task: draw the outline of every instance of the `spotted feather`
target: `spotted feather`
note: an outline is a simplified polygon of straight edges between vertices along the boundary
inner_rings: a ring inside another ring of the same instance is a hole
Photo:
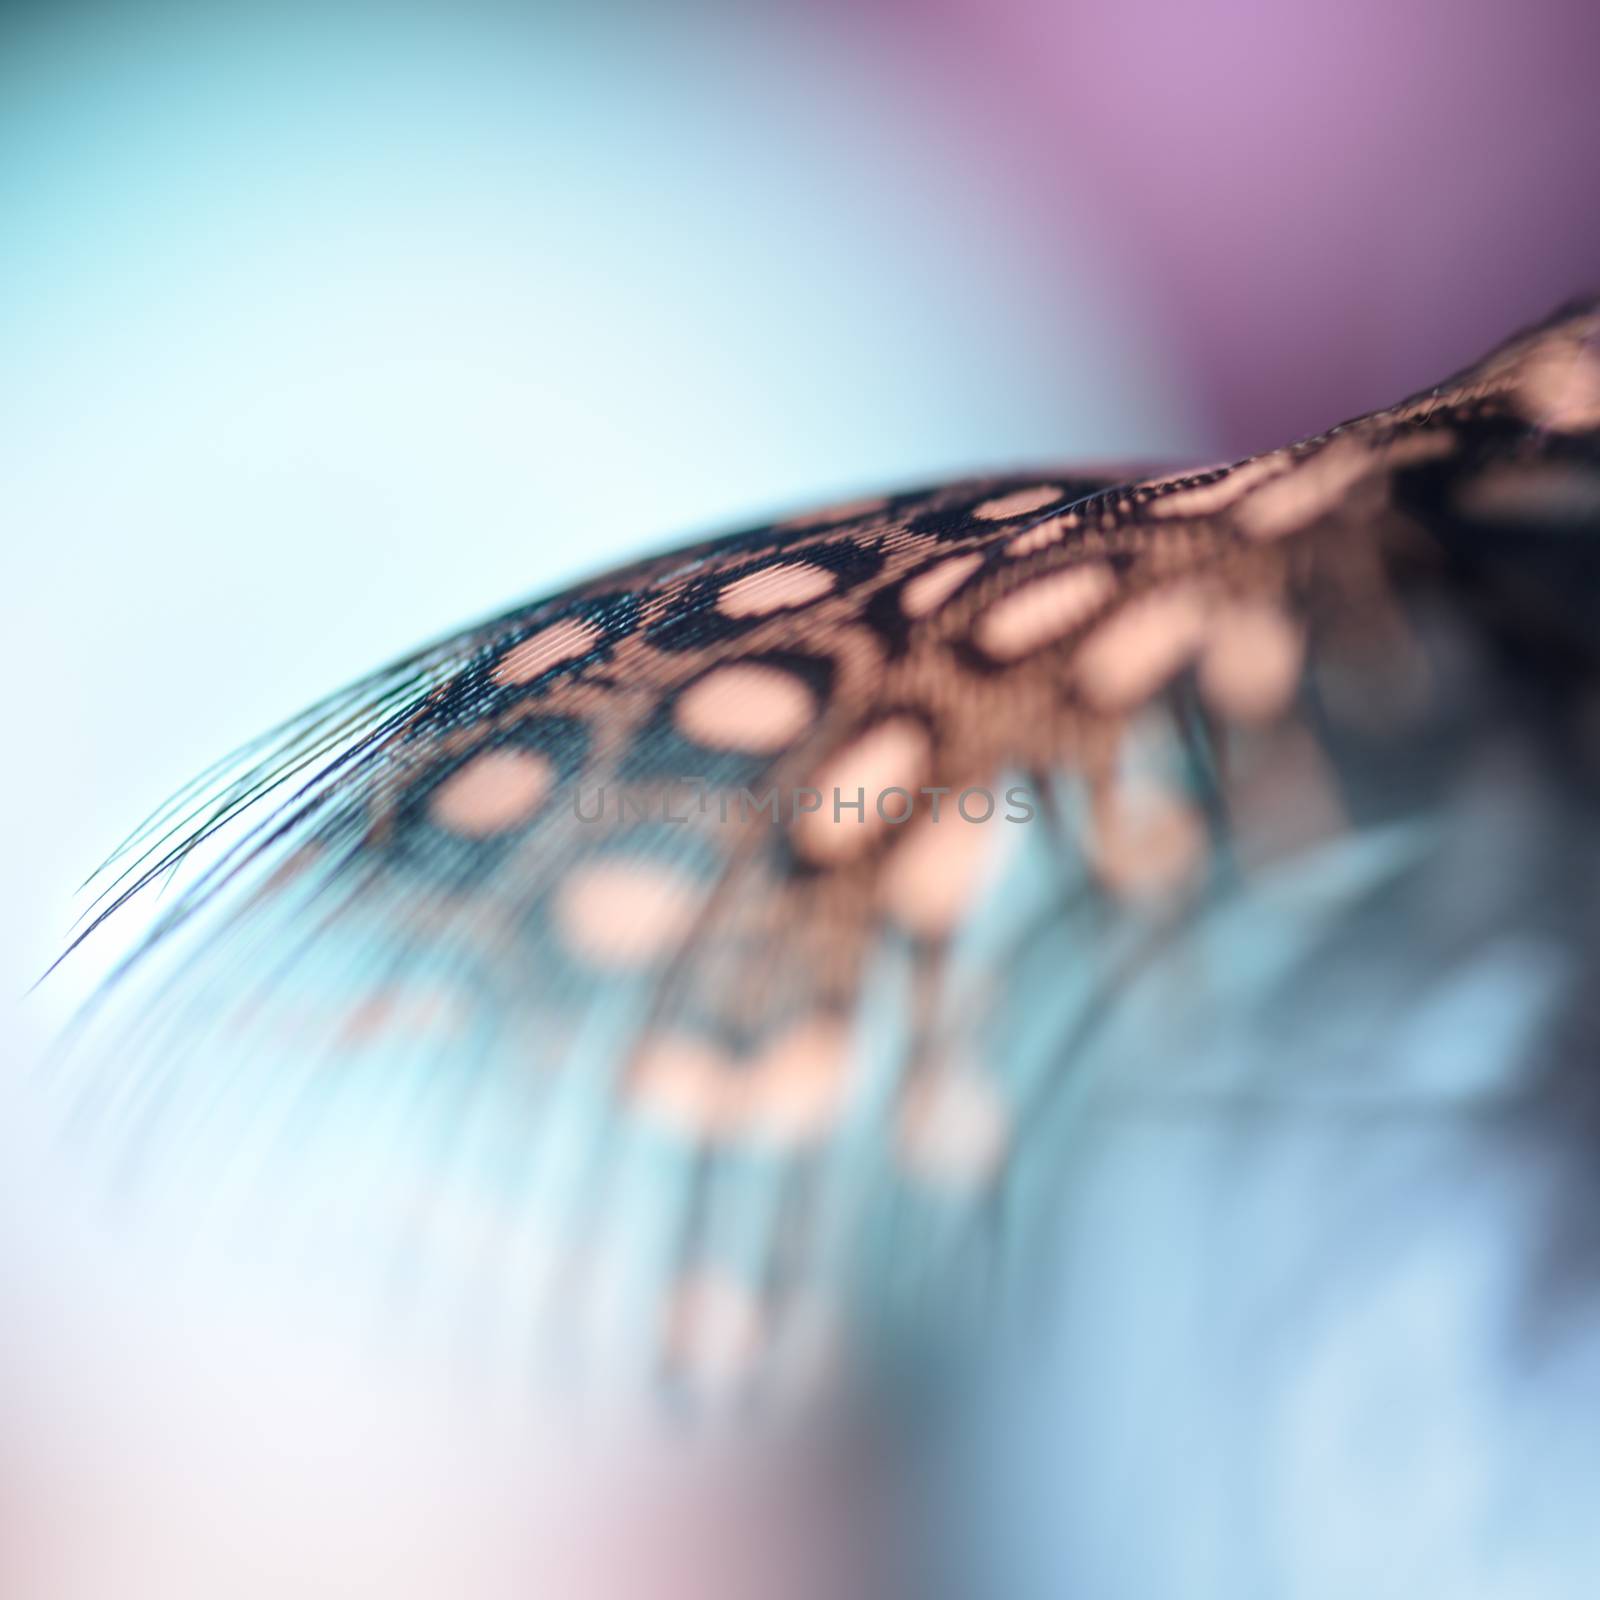
[[[1600,523],[1600,311],[1572,307],[1444,385],[1322,435],[1241,463],[1162,476],[1042,472],[963,482],[838,506],[638,563],[469,627],[344,690],[209,772],[131,838],[103,869],[89,930],[168,877],[183,880],[84,1023],[74,1084],[130,1174],[209,1184],[281,1214],[304,1201],[303,1231],[370,1230],[490,1299],[505,1348],[670,1391],[747,1395],[835,1372],[886,1326],[956,1327],[1010,1293],[1044,1231],[1064,1109],[1093,1087],[1091,1038],[1131,976],[1324,844],[1412,814],[1417,796],[1367,781],[1375,741],[1471,748],[1445,635],[1564,665],[1550,683],[1576,706],[1594,686],[1595,529]]]

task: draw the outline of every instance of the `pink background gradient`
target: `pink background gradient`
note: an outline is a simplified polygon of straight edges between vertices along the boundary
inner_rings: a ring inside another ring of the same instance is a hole
[[[1600,8],[1586,0],[1356,0],[1314,6],[1266,0],[1130,0],[1096,5],[1030,0],[922,0],[890,6],[874,24],[898,32],[945,76],[945,106],[992,141],[991,158],[1028,180],[1038,210],[1063,237],[1088,232],[1181,369],[1218,441],[1231,452],[1267,447],[1431,381],[1574,293],[1600,284]]]

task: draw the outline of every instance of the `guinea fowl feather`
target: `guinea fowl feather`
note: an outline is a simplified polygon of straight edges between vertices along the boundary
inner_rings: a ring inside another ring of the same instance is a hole
[[[73,1037],[67,1082],[132,1184],[190,1184],[303,1235],[370,1237],[489,1304],[514,1359],[630,1374],[648,1388],[741,1401],[974,1326],[1026,1288],[1058,1215],[1060,1182],[1099,1105],[1360,1117],[1443,1092],[1474,1114],[1533,1113],[1535,1079],[1594,1065],[1593,978],[1600,680],[1600,309],[1574,305],[1442,385],[1312,439],[1228,467],[1123,479],[1040,471],[891,494],[666,554],[502,613],[380,670],[217,764],[131,835],[100,870],[80,941],[168,878],[176,888]]]

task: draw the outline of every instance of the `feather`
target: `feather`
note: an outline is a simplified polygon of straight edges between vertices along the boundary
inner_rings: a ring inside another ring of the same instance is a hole
[[[1158,476],[1011,475],[888,495],[664,555],[503,613],[371,675],[219,764],[134,833],[100,871],[81,940],[165,880],[177,885],[74,1035],[67,1082],[127,1182],[212,1197],[217,1215],[265,1215],[289,1238],[388,1262],[395,1249],[493,1313],[470,1321],[513,1364],[703,1400],[753,1402],[835,1381],[876,1352],[958,1341],[1027,1289],[1085,1100],[1108,1094],[1352,1097],[1411,1093],[1378,1044],[1458,1026],[1472,964],[1507,907],[1507,881],[1462,859],[1539,837],[1544,882],[1593,845],[1593,797],[1600,532],[1600,309],[1574,305],[1452,379],[1391,408],[1246,462]],[[1560,829],[1470,810],[1468,778],[1494,760],[1565,771]],[[1568,968],[1536,961],[1514,982],[1501,1054],[1514,1054],[1570,1000]],[[1446,906],[1463,937],[1409,963]],[[1297,1039],[1293,1017],[1306,1011],[1350,1024]],[[1562,950],[1593,953],[1594,933],[1568,916]]]

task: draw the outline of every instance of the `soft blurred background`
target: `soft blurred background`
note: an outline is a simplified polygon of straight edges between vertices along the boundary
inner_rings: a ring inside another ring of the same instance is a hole
[[[193,1304],[101,1230],[48,1160],[22,1084],[96,966],[93,958],[12,1005],[59,948],[75,885],[135,819],[221,750],[420,638],[584,571],[688,533],[879,485],[1066,458],[1210,459],[1276,443],[1429,382],[1600,276],[1600,14],[1589,0],[1215,0],[922,0],[880,4],[82,4],[59,0],[0,12],[0,564],[11,752],[0,800],[9,872],[0,936],[6,1161],[0,1168],[0,1565],[7,1594],[488,1593],[459,1552],[495,1571],[518,1526],[490,1451],[440,1446],[431,1403],[370,1364],[348,1371],[280,1306]],[[1439,1365],[1442,1452],[1484,1447],[1472,1349]],[[1438,1294],[1372,1322],[1371,1338],[1451,1322],[1437,1295],[1477,1293],[1482,1272],[1450,1255]],[[1355,1513],[1285,1535],[1358,1552],[1366,1523]],[[1298,1456],[1302,1511],[1324,1490],[1315,1417]],[[1310,1594],[1390,1593],[1351,1558]],[[367,1482],[348,1516],[326,1513],[321,1482]],[[1127,1592],[1177,1594],[1171,1571]],[[454,1465],[447,1495],[430,1467],[442,1449]]]

